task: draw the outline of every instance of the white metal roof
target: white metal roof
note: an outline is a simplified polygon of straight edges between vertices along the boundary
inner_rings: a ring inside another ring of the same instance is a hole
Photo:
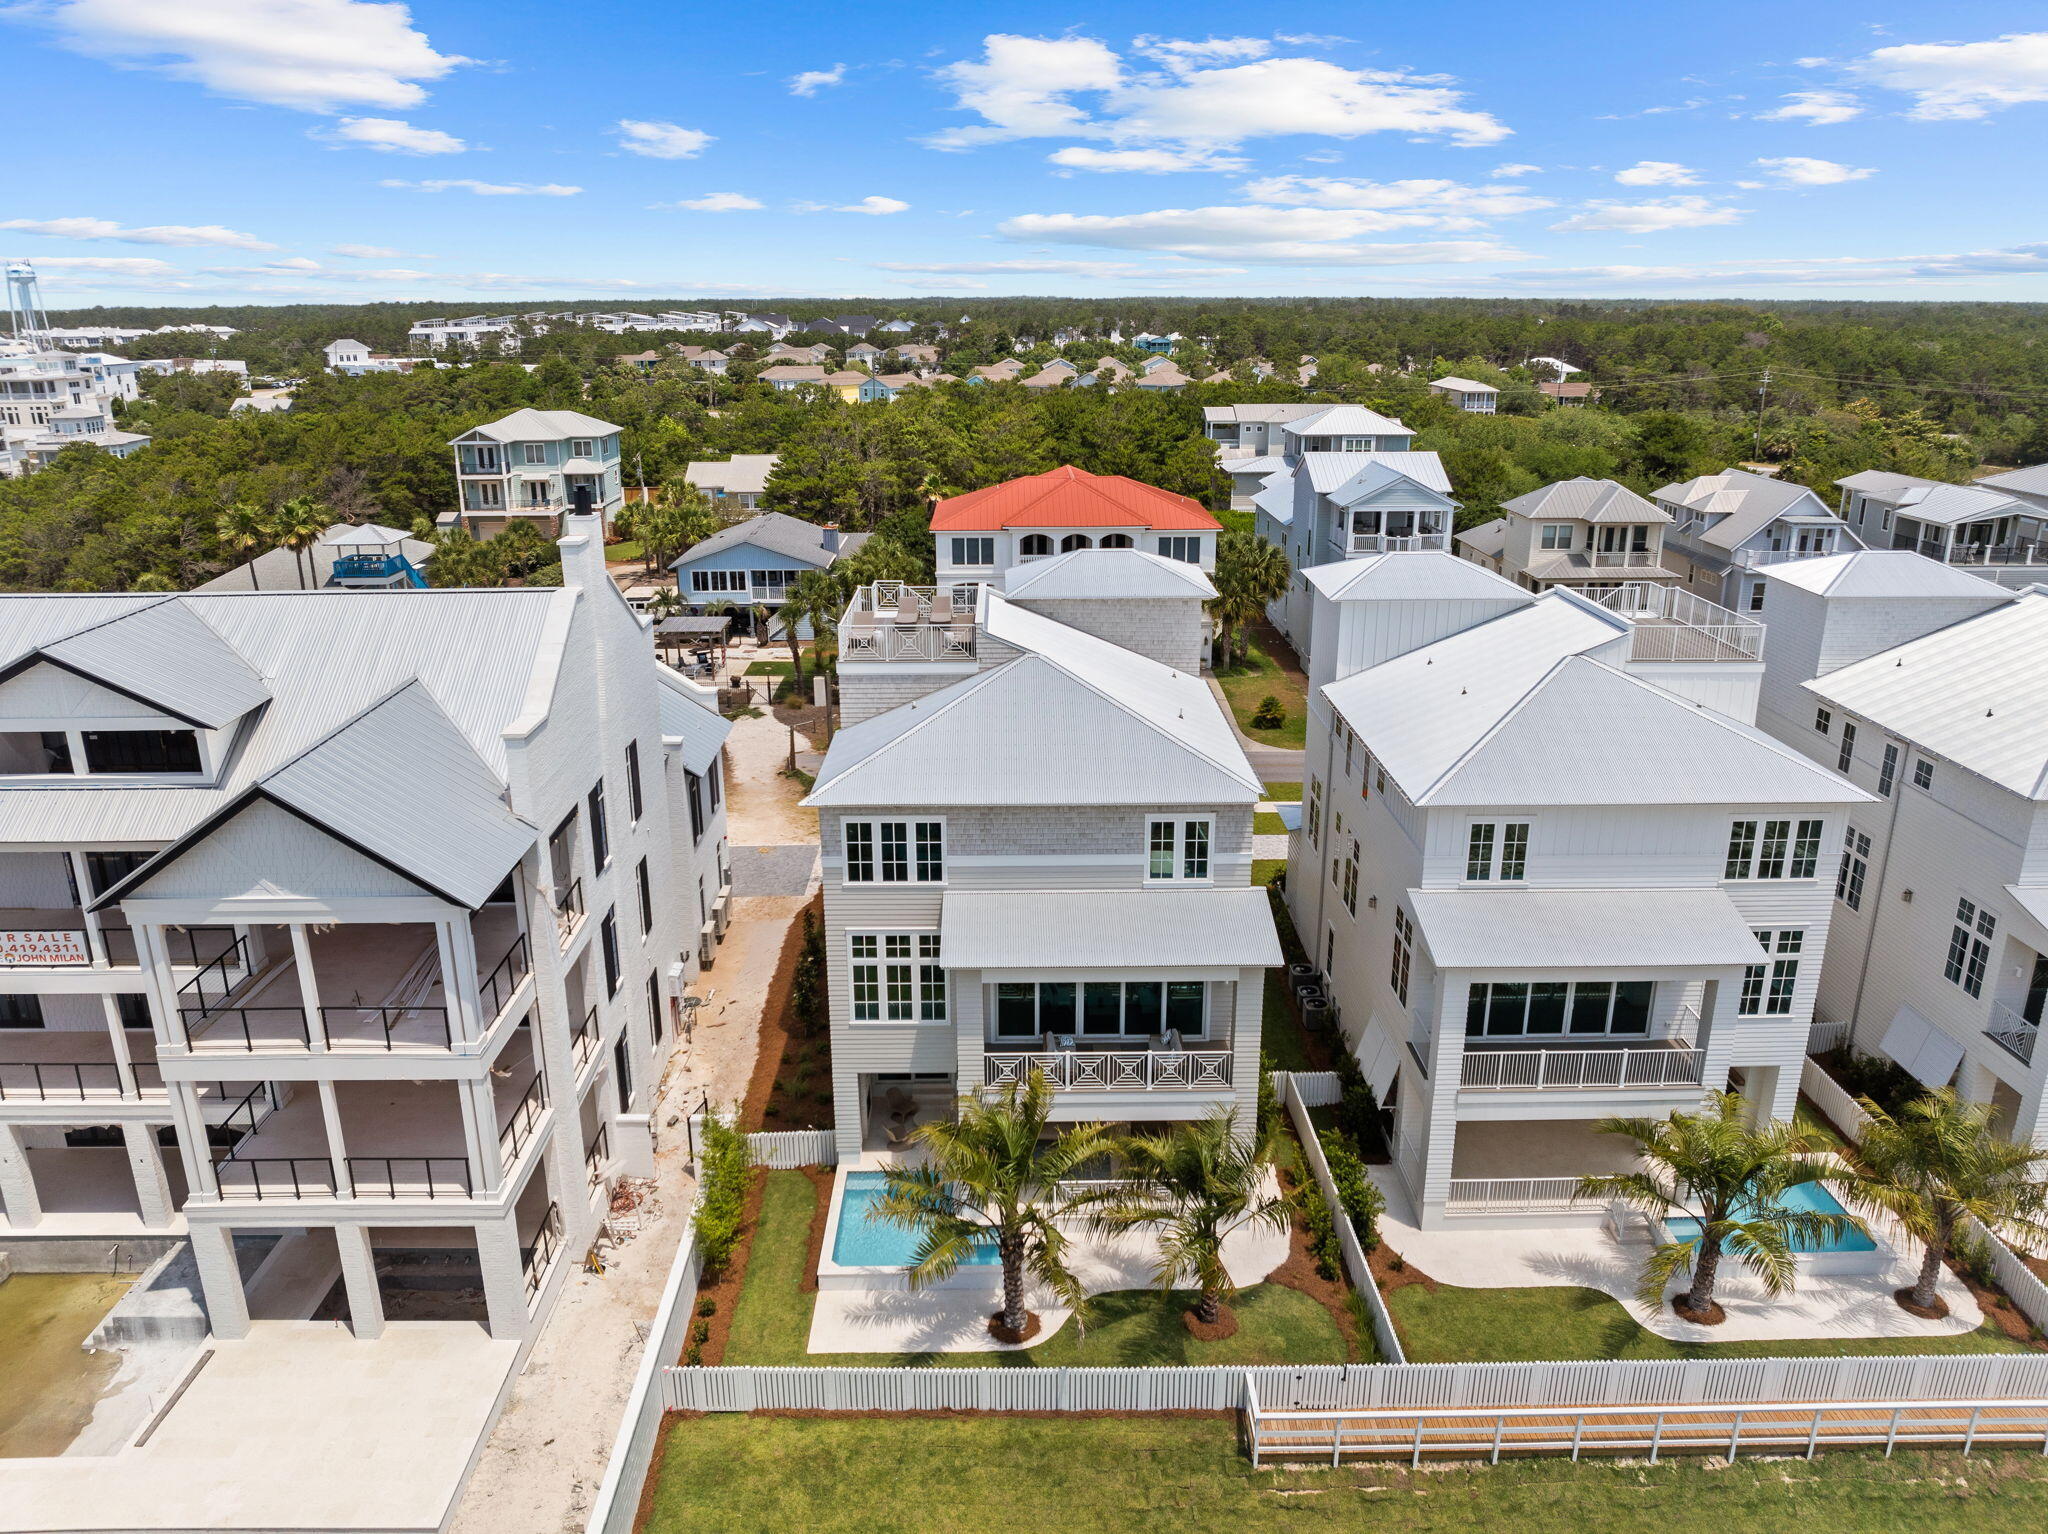
[[[2048,592],[2036,586],[2010,602],[1803,684],[1822,699],[1865,718],[1927,752],[1953,762],[2029,799],[2048,799]]]
[[[1284,962],[1266,891],[1250,887],[1226,889],[1081,891],[950,891],[944,895],[941,919],[941,949],[948,967],[984,969],[1084,969],[1272,967]]]
[[[1262,798],[1263,789],[1214,697],[1201,679],[1051,620],[991,592],[985,596],[984,634],[1027,653],[842,731],[834,738],[806,804],[822,806],[1037,804],[1246,804]]]
[[[1453,375],[1432,380],[1427,387],[1453,390],[1464,393],[1499,393],[1499,389],[1495,386]]]
[[[1847,553],[1787,561],[1759,567],[1756,573],[1814,592],[1834,597],[1875,598],[1972,596],[2003,601],[2012,595],[2008,590],[1967,572],[1908,550],[1855,550]]]
[[[1764,957],[1748,921],[1724,892],[1717,889],[1411,890],[1405,895],[1436,964],[1450,969],[1637,969],[1749,965]]]
[[[1263,488],[1252,497],[1253,507],[1283,524],[1291,524],[1293,517],[1293,484],[1291,475],[1269,479]]]
[[[1880,500],[1889,500],[1892,495],[1902,491],[1944,483],[1917,476],[1881,470],[1864,470],[1838,478],[1833,483],[1840,487],[1856,490]]]
[[[865,539],[865,535],[849,535],[837,550],[827,550],[824,529],[817,524],[779,512],[767,512],[727,527],[697,543],[672,563],[671,568],[681,570],[704,558],[733,547],[749,545],[822,567],[829,566],[841,553],[849,552]]]
[[[370,523],[354,526],[336,524],[320,537],[319,543],[332,547],[383,547],[404,543],[410,539],[411,534],[377,524]]]
[[[1508,527],[1508,519],[1503,517],[1492,520],[1455,535],[1454,542],[1491,558],[1498,558],[1503,554]]]
[[[1411,801],[1429,806],[1579,804],[1807,804],[1862,802],[1870,796],[1759,731],[1613,668],[1626,660],[1627,621],[1570,592],[1552,592],[1523,607],[1331,684],[1324,693]]]
[[[1984,476],[1977,483],[2003,492],[2031,496],[2048,496],[2048,465],[2036,465]]]
[[[1599,523],[1642,524],[1670,522],[1670,514],[1616,481],[1581,476],[1547,485],[1501,504],[1504,510],[1530,518],[1564,518]]]
[[[1278,424],[1321,413],[1331,407],[1321,403],[1268,404],[1263,403],[1242,403],[1229,405],[1213,405],[1202,407],[1205,421],[1216,423],[1251,423]]]
[[[1209,600],[1217,595],[1211,579],[1197,565],[1135,549],[1085,549],[1037,560],[1012,570],[1005,579],[1004,595],[1012,601],[1099,599],[1170,598]]]
[[[1333,600],[1442,600],[1511,599],[1533,603],[1533,596],[1510,580],[1470,560],[1439,550],[1393,552],[1361,556],[1310,568],[1302,573],[1311,585]]]
[[[479,434],[501,442],[562,439],[585,436],[598,437],[620,433],[623,427],[571,410],[542,410],[522,408],[496,421],[479,426],[456,441]]]
[[[1712,548],[1732,549],[1780,516],[1799,514],[1832,515],[1827,507],[1812,491],[1799,484],[1741,470],[1730,470],[1664,486],[1652,492],[1656,500],[1676,504],[1699,516],[1720,518],[1709,526],[1689,536]]]
[[[2036,515],[2038,509],[2001,492],[1973,485],[1935,484],[1901,490],[1892,500],[1899,513],[1928,524],[1944,526],[2003,517]]]
[[[270,699],[261,675],[180,597],[150,596],[97,603],[45,605],[32,609],[23,598],[0,603],[0,675],[11,675],[45,659],[203,729],[221,728]],[[85,621],[67,634],[51,632],[73,615]]]
[[[1318,493],[1332,493],[1347,485],[1367,470],[1377,465],[1392,469],[1426,488],[1441,494],[1449,494],[1452,485],[1435,451],[1389,451],[1366,453],[1309,453],[1302,456],[1302,468],[1309,474],[1311,487]]]
[[[1412,429],[1397,419],[1390,418],[1359,405],[1346,404],[1326,407],[1315,412],[1293,418],[1284,423],[1282,429],[1288,436],[1357,436],[1412,435]]]
[[[1232,476],[1257,475],[1263,476],[1287,471],[1289,465],[1283,455],[1260,455],[1247,457],[1219,460],[1219,467]]]
[[[688,770],[702,775],[708,771],[733,728],[733,723],[716,712],[715,708],[693,696],[688,683],[672,674],[664,667],[656,671],[661,685],[659,696],[661,727],[664,738],[679,740],[681,760]]]

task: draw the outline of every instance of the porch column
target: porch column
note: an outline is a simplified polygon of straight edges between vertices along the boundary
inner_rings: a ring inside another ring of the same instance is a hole
[[[197,1095],[205,1083],[193,1082],[169,1083],[168,1093],[177,1133],[181,1158],[185,1166],[189,1197],[218,1198],[218,1182],[208,1138],[204,1106]]]
[[[69,850],[65,853],[74,887],[77,892],[88,948],[93,964],[97,967],[109,967],[111,960],[97,914],[92,908],[93,894],[83,853],[75,850]]]
[[[373,1340],[383,1334],[385,1319],[368,1226],[341,1223],[333,1228],[348,1301],[352,1334],[359,1340]]]
[[[489,1079],[457,1081],[458,1105],[464,1128],[467,1153],[472,1165],[477,1191],[482,1194],[498,1193],[503,1174],[499,1145],[500,1127],[497,1122],[494,1095]]]
[[[317,1087],[326,1140],[328,1145],[337,1197],[352,1198],[354,1194],[351,1174],[348,1165],[335,1085],[330,1079],[317,1082]]]
[[[288,928],[296,969],[310,1047],[314,1052],[325,1052],[328,1047],[316,973],[313,966],[309,939],[304,923],[291,923]]]
[[[110,1045],[122,1096],[132,1098],[139,1095],[139,1088],[134,1074],[132,1058],[117,999],[111,992],[101,997],[110,1039]]]
[[[515,1212],[508,1209],[505,1219],[474,1227],[485,1294],[488,1332],[496,1340],[520,1340],[527,1334],[530,1324]]]
[[[165,1171],[155,1125],[130,1121],[121,1124],[128,1162],[135,1184],[140,1215],[145,1225],[160,1227],[170,1223],[176,1212]]]
[[[479,977],[473,934],[465,922],[459,926],[455,921],[435,921],[434,928],[445,1002],[453,1038],[461,1043],[479,1040],[493,1019],[482,1016]]]
[[[0,1124],[0,1203],[4,1203],[6,1215],[11,1225],[20,1228],[32,1227],[42,1220],[42,1211],[27,1153],[22,1141],[21,1126],[14,1124]]]
[[[163,939],[162,926],[145,924],[132,928],[138,952],[138,958],[145,975],[160,1052],[167,1046],[183,1049],[189,1048],[189,1039],[178,1004],[176,983]]]
[[[212,1335],[226,1340],[247,1337],[251,1327],[244,1282],[233,1249],[233,1233],[227,1226],[201,1222],[192,1226],[188,1236],[200,1279],[202,1294]]]

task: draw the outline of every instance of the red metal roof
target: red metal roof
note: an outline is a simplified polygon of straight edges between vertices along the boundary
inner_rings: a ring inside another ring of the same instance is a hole
[[[1145,527],[1216,531],[1221,524],[1194,500],[1123,476],[1091,474],[1071,465],[1044,473],[1023,477],[941,501],[934,509],[931,525],[933,532],[997,530],[1012,527]]]

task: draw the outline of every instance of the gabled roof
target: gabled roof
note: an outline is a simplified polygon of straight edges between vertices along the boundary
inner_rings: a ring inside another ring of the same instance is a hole
[[[1049,619],[991,592],[985,599],[985,633],[1026,653],[837,733],[805,804],[816,806],[1149,805],[1255,803],[1264,793],[1220,707],[1203,680]]]
[[[765,483],[779,461],[779,454],[735,454],[730,459],[721,461],[692,461],[685,467],[685,481],[695,486],[722,489],[730,493],[759,492],[765,490]]]
[[[1406,471],[1384,461],[1369,464],[1348,480],[1327,492],[1328,498],[1341,507],[1350,507],[1388,490],[1403,487],[1424,492],[1446,507],[1456,507],[1447,492],[1438,490]],[[1394,455],[1374,455],[1381,458]]]
[[[1292,403],[1288,404],[1243,403],[1227,405],[1211,405],[1202,407],[1205,421],[1215,423],[1285,423],[1305,417],[1326,413],[1333,407],[1320,403]]]
[[[1301,466],[1309,475],[1311,488],[1318,493],[1328,494],[1347,484],[1367,468],[1377,464],[1392,468],[1427,489],[1447,496],[1450,492],[1450,481],[1435,451],[1391,451],[1366,453],[1310,453],[1302,455]]]
[[[2032,496],[2048,496],[2048,465],[2035,465],[1983,476],[1976,483],[2002,492]]]
[[[1699,516],[1720,518],[1711,525],[1687,536],[1710,548],[1733,549],[1780,516],[1809,514],[1833,518],[1829,508],[1812,491],[1799,484],[1741,470],[1730,470],[1662,487],[1652,492],[1657,501],[1674,503]]]
[[[1504,510],[1529,518],[1572,519],[1596,523],[1646,524],[1670,522],[1670,514],[1616,481],[1581,476],[1547,485],[1501,504]]]
[[[1840,487],[1859,491],[1880,500],[1888,500],[1894,493],[1919,487],[1932,486],[1943,482],[1906,474],[1880,470],[1864,470],[1838,478],[1833,483]]]
[[[824,531],[819,525],[779,512],[768,512],[725,528],[693,546],[671,564],[671,569],[682,569],[710,555],[743,545],[750,545],[789,557],[801,559],[820,567],[829,566],[838,554],[825,548]]]
[[[933,512],[930,526],[933,532],[982,531],[1013,527],[1145,526],[1171,530],[1217,530],[1221,524],[1194,500],[1120,475],[1096,475],[1070,465],[1039,474],[1026,476],[940,501]]]
[[[1311,413],[1283,419],[1282,431],[1289,436],[1355,436],[1412,435],[1412,429],[1401,422],[1358,405],[1336,405],[1316,409]]]
[[[1025,564],[1012,570],[1005,579],[1004,595],[1012,601],[1169,598],[1210,600],[1218,594],[1209,577],[1197,565],[1134,549],[1091,549],[1073,551]]]
[[[2003,602],[2013,594],[2008,590],[1965,571],[1908,550],[1865,550],[1764,565],[1755,572],[1772,579],[1835,598],[1970,597]]]
[[[1503,554],[1508,527],[1508,519],[1504,517],[1493,519],[1454,536],[1454,542],[1489,558],[1499,558]]]
[[[2048,591],[2037,585],[2008,603],[1804,683],[1817,697],[1869,719],[1886,731],[2032,800],[2048,799]]]
[[[256,669],[178,597],[161,597],[104,609],[88,604],[72,611],[84,622],[66,632],[41,636],[0,628],[0,679],[10,678],[40,662],[55,665],[201,729],[220,729],[271,699],[270,691]],[[31,613],[10,603],[8,615],[30,620],[62,619],[62,610]]]
[[[1263,487],[1252,498],[1253,507],[1283,524],[1291,525],[1293,518],[1293,496],[1292,476],[1275,476],[1268,479]]]
[[[1286,472],[1289,466],[1285,457],[1277,455],[1261,455],[1219,460],[1218,467],[1232,476],[1254,474],[1262,476]]]
[[[679,740],[681,761],[688,770],[702,775],[709,769],[732,730],[733,724],[689,691],[689,684],[663,667],[657,669],[661,730],[664,738]]]
[[[2003,517],[2038,515],[2038,508],[1999,491],[1978,486],[1938,483],[1904,489],[1891,498],[1899,512],[1923,523],[1945,526]]]
[[[1134,387],[1142,389],[1166,390],[1183,387],[1194,382],[1176,363],[1162,359],[1157,366],[1146,368],[1133,382]]]
[[[1499,387],[1452,375],[1448,375],[1429,382],[1428,387],[1452,390],[1463,393],[1499,393]]]
[[[1512,581],[1476,563],[1441,550],[1421,550],[1371,554],[1313,567],[1303,572],[1305,578],[1317,591],[1334,600],[1516,600],[1529,604],[1535,597]]]
[[[827,379],[826,371],[822,366],[814,364],[779,364],[762,369],[757,376],[760,380],[771,382],[804,382],[825,383]]]
[[[1596,654],[1624,662],[1628,622],[1580,597],[1554,592],[1520,608],[1325,687],[1325,694],[1413,803],[1431,806],[1585,804],[1784,804],[1862,802],[1870,797],[1762,732],[1615,669]]]
[[[503,785],[419,681],[412,680],[269,772],[94,902],[96,907],[108,906],[167,868],[249,804],[261,800],[276,804],[433,893],[472,910],[481,907],[534,840],[536,830],[506,807]]]
[[[465,441],[471,436],[480,435],[499,442],[558,439],[585,436],[597,437],[620,433],[624,428],[573,410],[543,410],[522,408],[498,420],[480,426],[453,441]]]

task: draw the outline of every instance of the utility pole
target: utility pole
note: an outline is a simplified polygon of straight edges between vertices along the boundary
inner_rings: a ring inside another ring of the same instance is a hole
[[[1766,396],[1771,379],[1770,369],[1767,365],[1763,370],[1757,391],[1757,402],[1753,444],[1753,458],[1761,462],[1761,429]]]

